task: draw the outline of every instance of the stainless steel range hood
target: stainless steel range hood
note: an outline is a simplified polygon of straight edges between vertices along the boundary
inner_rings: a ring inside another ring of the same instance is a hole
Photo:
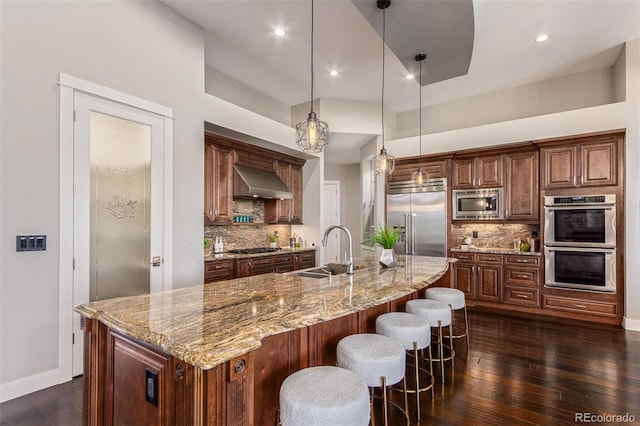
[[[234,165],[233,189],[233,194],[234,198],[252,198],[275,199],[292,199],[293,195],[282,180],[272,171],[263,170],[245,166]]]

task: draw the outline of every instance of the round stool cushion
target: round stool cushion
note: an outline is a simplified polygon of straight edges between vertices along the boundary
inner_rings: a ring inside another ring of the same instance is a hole
[[[369,387],[380,387],[382,375],[386,378],[386,385],[392,385],[401,381],[405,374],[405,348],[401,343],[389,337],[376,334],[365,333],[347,336],[340,340],[337,346],[337,358],[338,366],[347,369],[361,376]]]
[[[452,320],[451,313],[451,309],[448,304],[429,299],[417,299],[408,301],[406,305],[406,311],[419,316],[427,320],[433,328],[438,326],[438,320],[441,320],[441,326],[446,326],[450,324]]]
[[[413,343],[416,342],[418,350],[428,347],[431,339],[430,326],[429,322],[425,319],[414,314],[403,312],[392,312],[378,316],[376,320],[376,333],[393,338],[405,346],[405,350],[413,350]]]
[[[439,301],[451,306],[452,309],[455,310],[464,308],[465,304],[465,296],[463,292],[457,289],[440,287],[434,287],[426,290],[426,298],[429,299]]]
[[[320,366],[303,369],[287,377],[281,386],[279,399],[280,403],[280,418],[283,426],[303,425],[308,426],[335,425],[345,426],[358,425],[367,426],[370,420],[369,393],[367,385],[357,374],[342,368],[330,366]]]

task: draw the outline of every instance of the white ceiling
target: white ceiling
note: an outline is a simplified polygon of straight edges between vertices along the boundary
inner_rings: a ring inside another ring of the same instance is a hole
[[[423,86],[422,91],[423,107],[613,65],[624,41],[640,37],[640,0],[474,0],[475,33],[469,74]],[[211,1],[165,0],[165,4],[205,29],[206,39],[205,61],[207,65],[254,89],[290,106],[309,101],[310,95],[310,0],[215,0]],[[352,99],[379,102],[381,95],[382,42],[379,35],[350,0],[315,0],[314,98]],[[418,81],[405,79],[408,70],[387,48],[385,74],[385,105],[397,113],[418,108]],[[548,33],[552,36],[546,43],[536,44],[533,39],[540,33]],[[278,26],[287,29],[287,36],[276,38],[271,31]],[[415,2],[417,10],[431,0],[408,0]],[[334,68],[340,72],[339,77],[329,77],[328,72]],[[396,21],[387,20],[388,35],[391,24],[398,25]],[[359,142],[371,139],[360,135]],[[388,12],[395,6],[393,0]]]

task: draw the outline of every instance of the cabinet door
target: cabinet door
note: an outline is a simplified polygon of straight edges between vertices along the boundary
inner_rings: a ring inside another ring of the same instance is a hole
[[[581,145],[581,150],[580,154],[581,160],[580,186],[598,186],[617,185],[617,141],[602,143]]]
[[[532,152],[514,153],[506,155],[506,172],[507,176],[506,187],[506,210],[505,219],[515,221],[538,221],[539,217],[539,169],[538,171],[539,158],[537,150]]]
[[[454,273],[455,287],[463,292],[467,298],[475,298],[475,267],[473,264],[463,263],[458,262],[454,264]]]
[[[484,265],[478,267],[478,275],[477,298],[481,300],[500,302],[501,300],[502,274],[502,266]]]
[[[575,187],[577,172],[576,167],[577,145],[568,146],[549,148],[542,148],[541,151],[543,166],[543,189],[564,188],[568,188]]]
[[[475,173],[474,172],[475,159],[473,158],[467,159],[457,159],[453,161],[453,189],[466,189],[475,187],[474,177]]]
[[[492,156],[483,156],[477,157],[477,174],[475,178],[475,186],[479,188],[484,188],[503,187],[503,176],[502,155],[494,155]]]
[[[242,278],[250,276],[251,272],[251,259],[249,258],[247,259],[237,259],[236,262],[235,274],[233,275],[237,278]]]
[[[209,143],[205,143],[205,222],[209,224],[223,225],[224,224],[231,224],[233,219],[233,166],[235,163],[235,152],[225,148],[218,147]]]

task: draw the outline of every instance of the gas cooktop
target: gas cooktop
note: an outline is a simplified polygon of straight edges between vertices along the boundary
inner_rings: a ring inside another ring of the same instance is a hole
[[[274,248],[261,247],[257,248],[250,248],[242,249],[228,250],[228,253],[237,254],[252,254],[267,253],[277,251],[281,249],[279,248]]]

